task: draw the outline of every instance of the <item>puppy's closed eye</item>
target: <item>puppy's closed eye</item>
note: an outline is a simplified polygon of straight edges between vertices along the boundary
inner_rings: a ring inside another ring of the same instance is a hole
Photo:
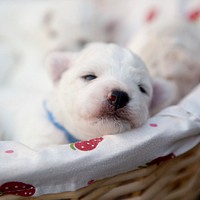
[[[92,74],[90,74],[82,76],[83,79],[87,81],[91,81],[97,78],[97,76]]]
[[[138,86],[140,91],[144,94],[148,95],[148,94],[145,88],[143,87],[145,86],[139,85]]]

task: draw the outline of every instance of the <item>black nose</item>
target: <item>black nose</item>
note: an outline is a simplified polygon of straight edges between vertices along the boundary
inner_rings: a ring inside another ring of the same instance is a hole
[[[116,110],[120,108],[124,108],[122,107],[126,106],[129,101],[129,97],[127,93],[123,91],[115,90],[113,90],[108,96],[108,100],[109,104],[115,107],[115,111]]]

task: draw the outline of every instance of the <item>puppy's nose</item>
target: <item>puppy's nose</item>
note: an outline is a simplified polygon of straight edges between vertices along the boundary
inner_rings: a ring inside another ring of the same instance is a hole
[[[123,91],[115,90],[113,90],[108,96],[108,100],[109,104],[115,107],[115,110],[117,110],[117,109],[125,107],[129,101],[129,97],[127,93]]]

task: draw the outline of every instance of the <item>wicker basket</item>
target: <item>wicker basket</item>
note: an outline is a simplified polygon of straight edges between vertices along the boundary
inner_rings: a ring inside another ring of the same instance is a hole
[[[95,200],[127,199],[138,200],[196,200],[200,194],[200,144],[188,152],[176,158],[162,162],[163,163],[151,165],[146,168],[143,168],[109,178],[102,180],[96,182],[82,189],[78,190],[74,192],[68,192],[57,194],[42,195],[42,196],[35,198],[27,198],[30,200],[45,200],[68,199]]]

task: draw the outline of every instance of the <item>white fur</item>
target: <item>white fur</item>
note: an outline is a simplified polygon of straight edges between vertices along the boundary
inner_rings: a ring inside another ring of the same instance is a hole
[[[102,44],[94,45],[94,44],[85,49],[70,65],[69,69],[63,75],[57,86],[56,85],[61,103],[57,103],[63,107],[60,109],[65,111],[65,118],[63,123],[66,124],[70,132],[75,132],[80,133],[79,137],[82,139],[99,135],[110,134],[121,132],[140,126],[145,122],[148,116],[148,108],[152,95],[152,89],[149,76],[143,63],[138,57],[132,55],[130,52],[115,45],[108,45]],[[114,89],[119,89],[127,92],[131,99],[128,105],[128,110],[126,110],[129,120],[130,121],[116,120],[103,118],[100,120],[102,109],[106,109],[106,102],[108,94]],[[82,80],[81,76],[92,73],[94,73],[99,77],[93,81],[89,82]],[[140,92],[138,86],[138,85],[142,83],[148,92],[148,95],[145,95]],[[74,118],[78,120],[80,124],[73,123]]]
[[[52,125],[48,120],[46,114],[42,105],[44,100],[46,100],[48,109],[52,112],[58,122],[64,126],[73,135],[77,138],[83,140],[103,135],[120,133],[140,126],[144,124],[148,118],[149,114],[149,109],[152,99],[152,82],[144,64],[141,59],[128,50],[113,44],[94,43],[88,46],[82,51],[78,53],[58,52],[50,54],[46,62],[49,73],[54,85],[54,90],[49,95],[45,94],[41,96],[33,93],[29,94],[17,91],[14,93],[6,90],[1,92],[0,105],[1,112],[0,115],[0,126],[5,134],[4,140],[11,139],[21,142],[35,148],[55,144],[60,144],[68,142],[63,133]],[[130,100],[126,106],[116,110],[108,103],[108,97],[112,90],[119,90],[127,93]],[[85,80],[83,77],[90,74],[97,75],[96,79],[89,81]],[[140,91],[139,85],[142,85],[146,92]],[[159,89],[159,83],[155,88]],[[159,103],[159,97],[156,102]]]
[[[60,79],[55,82],[55,89],[49,97],[39,97],[33,94],[25,94],[17,92],[14,95],[6,91],[1,93],[0,103],[1,109],[1,126],[6,134],[4,139],[13,139],[24,143],[32,147],[63,143],[67,142],[63,133],[58,130],[48,121],[42,105],[44,98],[48,99],[48,106],[55,116],[58,121],[62,124],[76,137],[80,139],[87,139],[101,135],[119,133],[142,125],[148,119],[148,109],[152,95],[152,88],[149,76],[143,63],[139,58],[128,51],[113,44],[92,44],[80,53],[72,56],[67,53],[61,53],[64,58],[51,55],[50,61],[52,59],[56,62],[48,66],[51,74],[51,68],[64,64],[58,62],[62,59],[66,59],[67,63],[64,63],[66,69],[61,71]],[[101,114],[105,108],[108,94],[112,89],[120,89],[126,91],[129,95],[131,99],[126,110],[122,109],[126,114],[125,120],[103,117],[101,119]],[[99,77],[91,82],[84,81],[82,76],[89,73],[94,73]],[[138,84],[143,84],[149,95],[144,94],[139,91]]]

